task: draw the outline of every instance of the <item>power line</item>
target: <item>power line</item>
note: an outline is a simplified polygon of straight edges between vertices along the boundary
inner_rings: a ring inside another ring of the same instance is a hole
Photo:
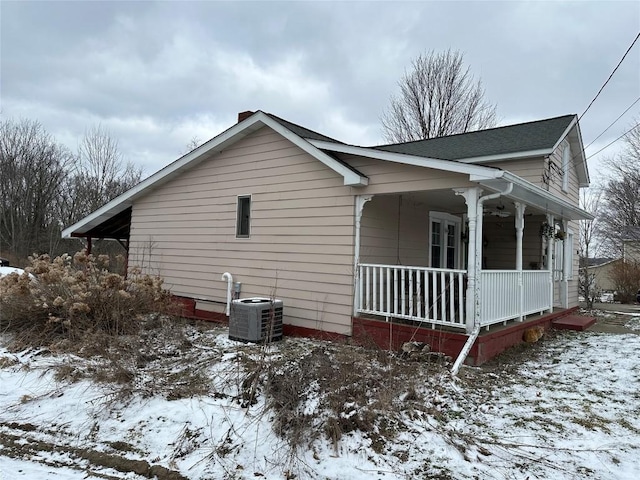
[[[640,37],[640,33],[639,32],[615,68],[609,76],[596,95],[585,110],[580,116],[578,120],[582,119],[582,118],[587,112],[611,79],[626,57],[629,52],[633,47]]]
[[[616,123],[623,117],[634,105],[640,101],[640,97],[639,97],[621,114],[602,132],[587,145],[584,149],[585,150],[591,146],[594,143]]]
[[[607,148],[613,144],[618,141],[631,132],[631,131],[640,126],[640,122],[630,129],[608,144],[607,145],[585,159],[587,160],[591,158]]]
[[[631,132],[631,131],[640,126],[640,122],[611,142],[593,154],[587,157],[585,155],[585,162],[607,148],[618,141]],[[640,96],[613,122],[599,135],[588,145],[582,149],[582,153],[599,138],[612,126],[630,109],[640,100]],[[561,162],[560,165],[559,171],[563,172],[565,168],[581,155],[578,153],[569,158],[566,162]],[[543,172],[543,183],[545,175]],[[559,167],[555,167],[556,169]]]

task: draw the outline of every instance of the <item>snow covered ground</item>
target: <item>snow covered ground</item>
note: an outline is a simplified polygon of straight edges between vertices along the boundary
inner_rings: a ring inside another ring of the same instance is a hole
[[[274,431],[274,413],[266,396],[260,393],[254,402],[242,402],[244,356],[260,356],[263,348],[229,341],[223,328],[193,329],[187,331],[190,370],[197,370],[210,386],[206,394],[186,395],[158,394],[160,384],[177,389],[184,380],[179,366],[166,363],[152,375],[148,366],[159,360],[151,358],[137,369],[146,373],[131,383],[96,382],[72,374],[76,367],[99,375],[102,365],[93,360],[47,350],[10,351],[0,346],[0,479],[139,479],[156,477],[162,479],[450,479],[640,479],[640,335],[585,332],[567,332],[550,334],[537,344],[520,348],[481,368],[463,367],[458,378],[450,378],[445,367],[417,362],[408,365],[419,380],[412,396],[420,398],[421,408],[411,407],[390,412],[384,442],[375,442],[371,434],[356,429],[344,433],[337,442],[321,434],[308,445],[294,449]],[[301,359],[318,349],[361,359],[363,349],[300,339],[287,339],[269,348],[267,358],[282,358],[290,350]],[[300,414],[320,418],[326,406],[310,397]],[[409,404],[409,393],[398,391],[393,405]],[[173,351],[167,358],[185,359],[185,349]],[[360,407],[346,395],[345,406],[353,405],[354,416]],[[630,328],[637,327],[639,319],[629,317]],[[370,353],[372,364],[380,353]],[[356,369],[366,369],[366,365],[352,365]]]

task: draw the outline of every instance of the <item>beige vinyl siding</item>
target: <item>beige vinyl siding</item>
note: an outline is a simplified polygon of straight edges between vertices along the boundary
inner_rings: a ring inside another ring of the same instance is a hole
[[[496,167],[510,172],[539,187],[543,187],[542,179],[546,163],[544,158],[540,157],[535,158],[492,162],[487,166]]]
[[[514,270],[516,266],[516,234],[514,217],[499,218],[493,217],[486,217],[483,221],[483,264],[487,269],[500,270]],[[523,233],[523,270],[543,269],[541,262],[542,250],[542,239],[540,235],[540,227],[543,220],[541,216],[533,217],[525,217],[525,223]]]
[[[409,198],[395,196],[377,196],[365,204],[361,224],[361,238],[360,259],[361,263],[374,263],[394,265],[428,266],[429,241],[428,236],[429,221],[428,210],[421,206],[416,206]]]
[[[368,158],[344,155],[339,158],[369,178],[369,185],[365,187],[352,187],[353,195],[366,194],[382,194],[412,192],[431,190],[437,190],[476,186],[468,180],[468,175],[427,168]]]
[[[572,158],[569,167],[569,179],[567,193],[562,189],[563,183],[563,178],[562,173],[551,173],[549,183],[548,190],[557,196],[576,205],[579,205],[579,188],[577,172]],[[559,145],[549,158],[547,162],[548,165],[554,165],[557,167],[546,167],[549,171],[553,172],[557,169],[562,169],[563,161],[563,152],[568,142],[565,140]],[[572,150],[571,157],[577,154]]]
[[[266,126],[133,203],[130,265],[140,264],[148,272],[161,274],[173,294],[221,303],[207,305],[208,310],[223,311],[227,285],[221,279],[222,272],[231,272],[235,281],[242,283],[241,297],[273,296],[284,300],[286,324],[350,335],[353,292],[353,266],[354,198],[342,177],[270,129]],[[236,209],[238,195],[251,195],[250,238],[236,238]]]

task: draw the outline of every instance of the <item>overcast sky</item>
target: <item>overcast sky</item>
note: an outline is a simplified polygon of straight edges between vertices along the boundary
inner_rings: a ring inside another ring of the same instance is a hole
[[[0,0],[0,111],[3,118],[26,118],[40,121],[50,133],[73,150],[87,128],[100,123],[118,139],[125,158],[142,167],[147,176],[182,155],[193,137],[203,142],[235,123],[239,111],[261,109],[349,143],[369,146],[383,142],[380,118],[410,60],[426,50],[460,50],[475,76],[482,79],[488,101],[496,103],[500,125],[583,112],[640,30],[640,1],[563,2],[187,2],[16,2]],[[580,124],[587,145],[640,96],[640,40]],[[591,155],[640,121],[640,102],[586,151]],[[616,154],[621,141],[588,162],[595,182],[603,173],[598,156]]]

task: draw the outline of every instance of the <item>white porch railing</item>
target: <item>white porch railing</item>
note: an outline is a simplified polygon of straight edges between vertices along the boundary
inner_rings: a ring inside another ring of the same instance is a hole
[[[520,272],[512,270],[482,270],[480,277],[480,318],[482,326],[487,326],[549,309],[552,301],[549,287],[550,275],[549,271],[524,271]],[[522,274],[522,281],[518,280]]]
[[[357,312],[361,313],[426,322],[433,324],[465,328],[464,287],[463,277],[467,271],[418,267],[371,264],[360,264],[358,268],[358,285]]]
[[[359,264],[358,269],[356,308],[357,313],[367,314],[425,322],[433,326],[440,325],[465,329],[465,299],[466,295],[465,270],[457,270],[374,264]],[[546,271],[483,270],[479,274],[479,282],[480,326],[487,326],[550,309],[553,301],[550,288],[551,274]]]

